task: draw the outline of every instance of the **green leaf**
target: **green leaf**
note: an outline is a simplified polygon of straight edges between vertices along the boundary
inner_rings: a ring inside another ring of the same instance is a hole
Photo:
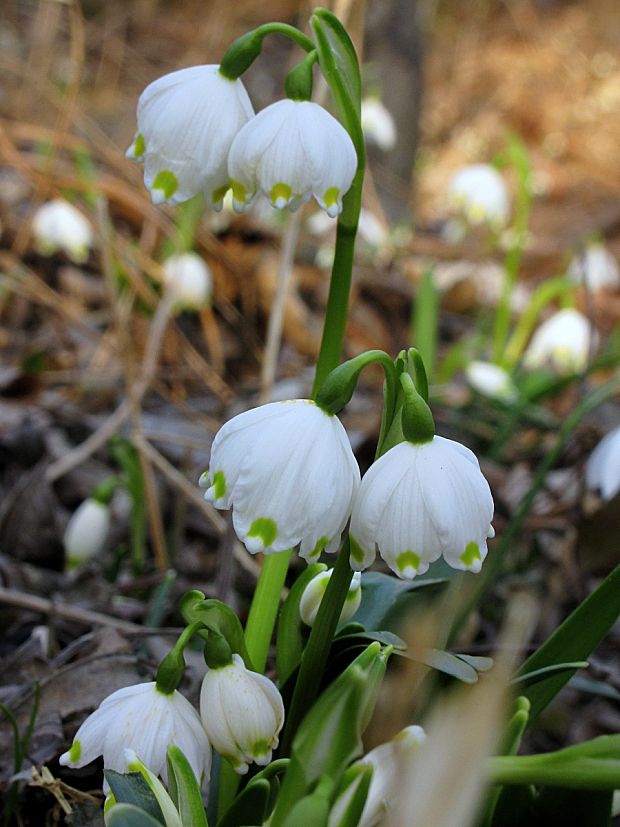
[[[377,630],[384,627],[386,617],[394,607],[399,597],[405,594],[420,590],[434,590],[444,585],[446,581],[442,579],[416,579],[412,581],[401,580],[393,576],[377,572],[364,572],[361,579],[362,587],[362,599],[360,607],[350,621],[362,624],[368,630]]]
[[[242,827],[261,824],[265,821],[268,813],[268,806],[271,790],[271,786],[268,780],[262,778],[252,780],[247,786],[235,799],[230,807],[217,823],[217,827]]]
[[[328,821],[329,813],[329,797],[333,787],[333,782],[331,778],[323,777],[313,792],[296,803],[284,822],[283,827],[300,827],[300,825],[312,825],[312,827],[325,827]]]
[[[199,784],[187,759],[177,745],[169,745],[167,752],[167,757],[169,788],[170,795],[176,806],[181,818],[181,822],[188,827],[209,827],[202,800]]]
[[[303,625],[300,616],[299,607],[305,588],[314,577],[322,571],[327,570],[327,565],[320,563],[308,566],[297,579],[291,588],[287,598],[282,607],[278,624],[276,644],[276,665],[279,684],[282,686],[299,665],[304,647]]]
[[[321,69],[332,92],[340,116],[355,145],[360,163],[364,160],[364,140],[360,122],[361,100],[361,80],[358,60],[352,43],[346,31],[338,19],[330,12],[324,9],[317,9],[310,20],[313,31]]]
[[[552,675],[569,671],[574,674],[575,670],[586,668],[589,666],[588,661],[574,661],[572,662],[555,664],[532,671],[525,674],[519,674],[512,679],[511,685],[523,684],[526,686],[531,686]]]
[[[110,770],[105,770],[104,775],[117,802],[134,806],[138,809],[144,811],[152,817],[160,824],[164,824],[164,818],[160,807],[153,793],[140,773],[129,773],[125,774]]]
[[[528,658],[517,673],[518,677],[532,673],[549,666],[564,664],[571,661],[582,661],[589,656],[616,621],[620,613],[620,565],[571,613],[542,646]],[[532,706],[530,718],[535,718],[548,704],[568,681],[576,670],[567,669],[558,674],[556,673],[526,688],[522,693],[529,699]]]
[[[125,803],[117,803],[107,812],[105,817],[106,827],[161,827],[161,822],[148,813],[133,804]]]
[[[374,768],[370,765],[365,765],[358,762],[347,769],[343,781],[337,793],[330,815],[329,823],[331,827],[358,827],[365,806]]]

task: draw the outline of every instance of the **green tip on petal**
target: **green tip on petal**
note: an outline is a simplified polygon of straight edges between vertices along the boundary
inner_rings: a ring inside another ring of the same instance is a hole
[[[357,563],[362,563],[365,557],[365,553],[363,549],[359,543],[355,539],[351,534],[350,536],[350,558]]]
[[[247,191],[245,187],[240,183],[231,178],[230,185],[232,189],[233,197],[234,201],[242,205],[247,202]]]
[[[259,537],[265,547],[271,546],[275,540],[278,534],[278,530],[276,522],[270,518],[258,518],[253,521],[247,534],[248,537]]]
[[[152,189],[157,189],[162,191],[166,200],[170,199],[177,192],[179,185],[176,175],[171,170],[161,170],[156,176],[152,184]]]
[[[134,142],[133,151],[135,158],[140,158],[144,154],[146,150],[146,146],[144,138],[141,132],[136,135],[136,137]]]
[[[264,739],[260,739],[253,745],[250,752],[254,759],[261,758],[267,755],[271,750],[269,743]]]
[[[270,193],[270,198],[274,206],[281,208],[285,207],[288,204],[292,197],[292,189],[287,183],[279,182],[272,187]]]
[[[81,744],[79,740],[74,740],[71,747],[69,751],[69,761],[72,763],[78,762],[81,756],[82,750]]]
[[[226,482],[224,472],[221,470],[217,470],[213,475],[213,482],[214,494],[216,501],[226,496]]]
[[[407,550],[399,554],[396,558],[396,565],[400,572],[403,573],[408,569],[418,570],[420,566],[421,560],[420,556],[411,550]]]
[[[329,537],[325,536],[321,536],[317,541],[312,551],[308,556],[308,559],[311,560],[318,557],[329,542]]]
[[[482,559],[481,553],[478,544],[472,541],[467,544],[464,552],[460,556],[460,561],[467,566],[472,566],[477,561]]]
[[[227,183],[213,190],[211,194],[211,204],[220,204],[223,200],[230,187],[228,183]]]

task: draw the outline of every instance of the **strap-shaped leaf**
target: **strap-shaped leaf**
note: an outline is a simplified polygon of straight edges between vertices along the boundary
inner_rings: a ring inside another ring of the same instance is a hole
[[[161,827],[161,823],[151,815],[133,804],[123,803],[118,803],[109,810],[106,815],[106,827]]]
[[[517,676],[527,675],[549,666],[561,665],[573,661],[583,661],[589,656],[616,621],[620,613],[620,566],[618,566],[569,616],[554,632],[542,646],[527,659],[518,672]],[[531,707],[530,719],[534,718],[541,712],[573,675],[576,669],[566,669],[527,687],[522,693],[530,700]]]
[[[104,774],[116,801],[120,804],[130,804],[152,816],[160,824],[164,824],[164,818],[160,807],[153,793],[140,773],[135,772],[129,773],[121,773],[111,770],[105,770]]]
[[[208,827],[208,822],[202,800],[199,784],[187,759],[181,750],[175,745],[169,745],[167,752],[169,790],[171,797],[175,803],[180,815],[182,824],[188,827]]]
[[[420,590],[435,590],[444,585],[446,581],[442,579],[415,579],[411,581],[401,580],[395,577],[378,572],[363,572],[362,577],[362,599],[360,607],[351,620],[364,626],[366,630],[375,630],[384,629],[386,617],[394,607],[398,599],[404,594]]]
[[[313,31],[321,69],[333,94],[338,112],[353,141],[358,153],[358,157],[363,163],[364,153],[364,142],[360,119],[361,103],[361,80],[358,60],[352,43],[346,31],[338,19],[330,12],[324,9],[317,9],[310,20]]]
[[[304,643],[299,607],[305,588],[316,575],[328,568],[325,564],[317,563],[306,568],[292,586],[281,610],[278,626],[276,644],[276,664],[279,684],[281,687],[300,664]]]
[[[217,827],[241,827],[247,825],[253,825],[262,824],[266,818],[271,789],[269,781],[265,779],[253,779],[248,785],[235,799],[231,806],[217,823]]]

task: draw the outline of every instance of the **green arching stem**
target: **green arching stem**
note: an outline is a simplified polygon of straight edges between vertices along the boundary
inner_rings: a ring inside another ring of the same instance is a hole
[[[219,73],[230,80],[236,80],[245,72],[260,53],[264,38],[270,34],[281,34],[292,40],[308,53],[315,49],[314,42],[295,27],[288,24],[277,22],[272,22],[260,26],[235,40],[227,50],[222,59],[219,69]]]
[[[352,578],[353,574],[349,564],[349,540],[348,535],[338,554],[335,565],[304,651],[281,741],[280,756],[285,758],[289,755],[293,739],[303,718],[316,699],[320,686],[328,654]]]

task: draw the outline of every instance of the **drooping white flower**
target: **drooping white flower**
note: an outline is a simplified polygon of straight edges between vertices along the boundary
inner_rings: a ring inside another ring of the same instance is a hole
[[[39,207],[33,217],[32,229],[35,243],[38,251],[45,255],[51,255],[59,250],[63,252],[76,263],[82,263],[87,260],[93,241],[91,225],[81,212],[68,202],[62,199],[55,199]]]
[[[575,309],[567,308],[557,312],[543,322],[533,335],[524,353],[523,364],[528,369],[548,367],[560,374],[569,374],[579,372],[586,367],[591,349],[595,346],[597,339],[596,333],[587,317]]]
[[[421,726],[411,725],[404,729],[390,741],[380,745],[372,750],[357,763],[362,766],[371,766],[373,771],[365,804],[357,827],[376,827],[383,822],[386,814],[396,800],[400,789],[411,771],[411,763],[427,736]],[[338,827],[355,792],[355,782],[335,802],[329,816],[328,827]]]
[[[460,443],[435,435],[431,441],[419,444],[403,442],[390,449],[372,465],[363,478],[354,501],[350,528],[351,550],[351,568],[362,571],[374,562],[376,550],[398,576],[409,579],[426,572],[430,564],[442,556],[451,567],[478,573],[487,554],[486,538],[493,535],[491,524],[494,506],[490,490],[474,453]]]
[[[308,584],[302,595],[299,606],[300,615],[303,622],[309,626],[313,626],[329,581],[333,572],[333,568],[318,573]],[[361,576],[360,572],[354,572],[341,613],[338,624],[344,624],[354,615],[361,603]]]
[[[586,466],[586,483],[589,488],[594,490],[599,489],[604,500],[612,500],[620,490],[620,425],[607,434],[598,444],[590,456]]]
[[[273,206],[279,209],[289,206],[294,210],[314,195],[319,204],[333,218],[342,210],[342,198],[350,187],[357,168],[357,155],[350,137],[342,125],[321,106],[313,102],[283,99],[265,108],[243,127],[233,142],[229,153],[228,169],[232,185],[235,209],[243,212],[260,189],[269,199]]]
[[[507,401],[514,399],[516,395],[516,389],[510,375],[501,367],[492,363],[474,360],[467,365],[465,370],[466,376],[471,386],[482,395],[492,398]]]
[[[589,289],[594,291],[602,289],[616,289],[620,284],[620,269],[614,256],[607,250],[603,244],[596,243],[588,245],[583,254],[575,256],[568,267],[567,274],[571,281],[578,284],[584,284]]]
[[[239,774],[245,774],[253,761],[263,767],[270,762],[273,749],[279,745],[278,736],[284,722],[284,708],[281,696],[273,682],[263,675],[248,670],[239,654],[233,654],[231,664],[208,670],[202,684],[200,698],[200,713],[205,730],[215,749],[228,760]]]
[[[232,141],[242,127],[255,113],[244,86],[239,79],[231,80],[220,74],[218,65],[200,65],[172,72],[154,81],[143,91],[138,102],[137,117],[138,130],[132,144],[127,151],[127,157],[144,163],[144,180],[154,203],[179,204],[202,192],[209,203],[217,210],[221,208],[223,198],[229,187],[227,160]]]
[[[370,96],[361,101],[361,123],[366,142],[377,145],[382,151],[388,151],[394,148],[397,138],[395,122],[392,115],[377,96]]]
[[[89,498],[80,504],[67,523],[63,538],[66,560],[69,567],[74,567],[100,554],[106,542],[110,523],[110,511],[108,505],[104,504],[93,498]]]
[[[452,177],[448,186],[448,201],[452,208],[463,215],[472,224],[488,223],[497,226],[504,225],[508,220],[510,208],[508,192],[502,176],[494,167],[486,164],[475,164],[460,168]]]
[[[165,287],[177,307],[185,309],[199,309],[209,303],[212,291],[212,276],[209,268],[203,259],[195,253],[189,252],[168,257],[163,266]]]
[[[122,688],[109,695],[78,729],[70,749],[60,757],[60,764],[76,768],[84,766],[103,754],[104,767],[119,772],[127,772],[125,749],[133,749],[153,773],[167,780],[166,752],[169,745],[174,744],[183,751],[198,780],[209,778],[211,765],[211,748],[198,713],[185,697],[175,690],[170,694],[163,694],[154,681]]]
[[[220,509],[233,508],[233,523],[236,533],[251,553],[284,551],[301,543],[300,555],[309,561],[316,559],[324,548],[329,552],[337,550],[342,532],[350,515],[353,496],[359,484],[360,473],[344,428],[336,416],[329,415],[309,399],[270,403],[240,414],[225,424],[216,435],[212,445],[210,466],[200,482],[207,488],[205,498]]]

